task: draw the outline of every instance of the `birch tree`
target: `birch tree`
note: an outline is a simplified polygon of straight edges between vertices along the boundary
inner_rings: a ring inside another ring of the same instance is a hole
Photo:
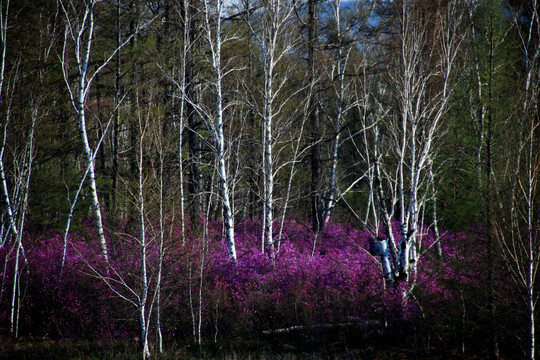
[[[161,322],[162,318],[161,307],[161,297],[165,248],[163,202],[163,157],[164,147],[163,138],[155,139],[155,137],[161,135],[162,123],[156,123],[160,120],[155,113],[155,90],[147,92],[148,99],[142,99],[142,85],[137,83],[137,87],[134,91],[135,107],[138,126],[138,135],[136,151],[136,160],[138,172],[135,189],[131,192],[131,200],[137,210],[136,216],[138,221],[138,226],[134,234],[120,234],[119,239],[121,249],[99,268],[87,261],[87,265],[95,276],[102,281],[115,296],[131,306],[135,313],[139,327],[141,354],[143,359],[147,359],[151,356],[150,347],[151,325],[154,318],[154,307],[156,307],[156,328],[159,351],[162,350]],[[153,228],[149,223],[149,214],[154,209],[149,209],[147,198],[151,188],[149,179],[154,179],[157,187],[158,197],[158,216],[159,226],[156,232]],[[156,141],[158,149],[158,158],[153,171],[146,168],[149,150]],[[132,256],[138,268],[119,268],[116,262]],[[149,247],[155,242],[158,253],[150,252]]]
[[[30,188],[30,183],[34,157],[35,135],[38,118],[41,114],[40,109],[40,98],[30,99],[29,104],[23,113],[14,113],[12,104],[16,89],[22,79],[20,70],[21,54],[16,55],[10,74],[10,80],[6,89],[4,87],[6,64],[6,57],[8,46],[8,24],[10,5],[10,1],[1,1],[0,6],[0,108],[2,112],[1,129],[2,133],[0,149],[0,183],[3,206],[2,217],[7,216],[7,227],[2,220],[0,236],[0,250],[8,244],[8,240],[12,239],[11,250],[7,252],[8,256],[14,252],[12,289],[9,313],[10,333],[16,337],[18,336],[21,296],[21,279],[23,264],[22,259],[26,260],[23,243],[24,231]],[[30,123],[22,133],[22,139],[17,139],[17,143],[8,145],[8,138],[14,117],[21,121],[27,121],[25,114],[30,114]],[[4,163],[8,153],[12,159],[10,167],[6,170]]]
[[[405,0],[394,5],[397,23],[396,45],[397,55],[390,71],[394,98],[398,106],[395,114],[388,114],[384,119],[386,128],[383,134],[389,137],[393,151],[393,162],[378,157],[375,182],[380,184],[382,175],[389,175],[395,185],[400,226],[399,250],[396,273],[397,279],[408,280],[413,284],[416,271],[416,264],[420,255],[417,242],[417,234],[420,224],[420,213],[427,198],[425,182],[430,180],[430,165],[437,153],[437,143],[441,133],[441,126],[454,86],[457,55],[462,43],[461,29],[464,13],[462,4],[458,1],[449,1],[443,6],[424,9],[421,1]],[[376,191],[379,203],[392,202],[379,191]]]
[[[323,226],[330,220],[330,216],[335,204],[337,181],[337,177],[338,155],[344,114],[345,112],[345,95],[346,87],[344,81],[344,72],[347,65],[348,55],[350,49],[344,48],[345,37],[343,33],[341,17],[341,8],[342,4],[341,0],[336,0],[332,2],[333,16],[335,20],[336,42],[335,46],[336,48],[335,70],[337,82],[336,90],[337,106],[334,123],[334,137],[332,141],[331,152],[331,162],[328,191],[326,196],[323,214],[322,216],[323,222]]]
[[[102,254],[105,260],[109,259],[103,224],[101,207],[97,189],[95,165],[95,155],[96,149],[92,147],[88,131],[87,116],[87,102],[92,84],[100,72],[112,61],[115,56],[133,37],[141,29],[153,21],[152,19],[137,29],[120,44],[110,52],[108,56],[96,66],[94,72],[90,69],[92,49],[96,24],[95,13],[96,7],[100,0],[88,0],[83,3],[75,2],[71,0],[58,0],[65,19],[64,41],[60,60],[65,84],[70,96],[71,104],[75,112],[77,125],[82,144],[82,151],[86,164],[88,181],[92,203],[92,211]],[[71,79],[72,69],[75,68],[76,80]],[[74,66],[70,62],[74,60]]]
[[[108,251],[103,226],[102,214],[96,184],[95,161],[87,130],[86,103],[91,84],[97,73],[89,74],[89,67],[95,23],[94,13],[96,1],[90,0],[85,2],[82,12],[74,2],[59,1],[66,19],[64,46],[61,58],[62,68],[66,85],[70,95],[71,102],[76,114],[78,130],[82,141],[83,152],[88,170],[88,178],[92,203],[93,215],[103,257],[108,261]],[[71,84],[69,65],[67,57],[68,40],[72,41],[75,62],[78,76],[75,84]]]
[[[6,208],[9,226],[4,237],[4,228],[2,225],[2,238],[0,244],[0,248],[4,246],[7,239],[7,236],[12,230],[15,234],[19,233],[17,227],[13,212],[10,195],[7,183],[4,164],[4,156],[7,127],[7,123],[9,119],[9,112],[8,110],[4,125],[3,134],[4,132],[2,147],[0,153],[0,178],[2,190],[2,195]],[[9,7],[9,1],[3,2],[0,3],[0,39],[1,43],[0,54],[0,105],[5,109],[4,100],[4,82],[6,62],[7,42],[7,38]]]
[[[299,36],[294,30],[293,24],[295,5],[294,1],[270,0],[257,3],[246,2],[237,11],[241,14],[245,14],[245,21],[249,27],[258,47],[263,70],[264,86],[260,93],[253,91],[252,84],[245,84],[248,94],[246,98],[254,110],[262,120],[263,128],[263,152],[262,165],[264,194],[263,199],[263,242],[268,250],[269,257],[273,258],[275,249],[274,232],[275,208],[275,177],[281,166],[277,163],[279,151],[275,151],[284,129],[289,129],[287,115],[284,109],[296,93],[294,89],[288,93],[283,93],[291,88],[287,86],[296,63],[287,58],[289,54],[299,42]]]
[[[147,265],[147,248],[148,244],[146,226],[146,219],[144,193],[144,178],[145,178],[143,166],[144,156],[144,137],[147,129],[148,119],[143,119],[140,107],[139,109],[139,130],[140,138],[138,146],[138,166],[139,170],[138,183],[138,203],[140,227],[139,249],[140,253],[140,274],[141,288],[137,298],[136,304],[139,316],[139,320],[141,332],[141,339],[143,350],[143,359],[150,357],[150,353],[148,339],[150,316],[147,312],[148,301],[149,297],[149,283]],[[139,105],[139,98],[136,104]]]
[[[327,2],[326,6],[331,16],[323,25],[326,29],[327,42],[326,46],[330,51],[333,60],[329,77],[333,84],[332,89],[334,94],[330,95],[334,102],[325,111],[330,113],[332,139],[329,154],[328,181],[322,215],[323,227],[330,219],[338,200],[343,200],[347,193],[357,188],[359,182],[366,177],[364,173],[348,180],[348,175],[339,171],[339,162],[342,157],[340,149],[343,143],[354,143],[353,147],[357,149],[356,139],[361,137],[367,147],[364,129],[369,128],[360,126],[360,133],[356,126],[349,126],[350,113],[354,108],[361,114],[363,126],[367,115],[365,102],[369,97],[369,92],[361,95],[353,90],[353,83],[350,74],[355,73],[358,85],[367,79],[365,60],[370,52],[370,38],[376,36],[371,33],[369,23],[374,13],[376,2],[368,1],[351,4],[338,0]],[[352,52],[354,55],[356,64],[349,66]],[[370,161],[370,159],[357,152],[364,161]],[[357,50],[356,46],[360,46],[362,50]],[[343,185],[344,180],[349,182]],[[349,136],[345,135],[349,132]]]
[[[540,217],[537,211],[540,207],[539,198],[540,162],[539,148],[540,114],[539,102],[540,90],[540,25],[538,1],[524,2],[522,7],[515,9],[514,19],[519,38],[524,61],[522,90],[523,98],[519,115],[519,127],[517,127],[517,141],[515,150],[509,149],[513,155],[507,158],[507,174],[508,191],[502,189],[500,201],[508,204],[500,208],[495,220],[499,242],[502,246],[502,254],[514,281],[520,291],[527,317],[527,343],[525,351],[529,359],[535,359],[537,354],[536,343],[536,315],[538,299],[537,275],[540,264]]]
[[[209,47],[210,57],[209,61],[210,63],[212,74],[211,84],[213,88],[213,94],[215,106],[211,109],[204,110],[199,107],[198,111],[204,116],[208,126],[211,128],[219,179],[220,198],[223,209],[223,222],[228,251],[230,259],[235,262],[237,257],[236,252],[234,226],[234,217],[228,171],[226,164],[226,147],[224,130],[226,119],[226,111],[230,104],[226,100],[223,91],[223,82],[225,77],[235,69],[226,68],[222,63],[222,47],[225,42],[232,39],[226,35],[224,36],[222,25],[224,13],[224,5],[222,0],[210,1],[212,0],[204,0],[203,19],[203,29],[205,39]],[[190,99],[192,104],[195,105],[194,99]]]

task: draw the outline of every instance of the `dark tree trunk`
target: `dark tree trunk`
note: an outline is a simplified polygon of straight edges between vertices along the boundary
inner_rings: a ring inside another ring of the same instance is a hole
[[[317,23],[315,11],[315,0],[309,0],[308,5],[308,20],[307,24],[308,28],[308,61],[310,81],[312,88],[309,101],[309,121],[311,125],[311,132],[310,136],[311,148],[311,209],[313,225],[313,229],[316,233],[321,230],[323,225],[322,213],[321,178],[321,135],[319,105],[317,100],[318,94],[316,74],[315,44],[317,40]]]
[[[201,191],[200,186],[201,178],[201,174],[199,170],[200,156],[200,143],[198,137],[198,131],[199,125],[192,102],[196,96],[193,84],[194,80],[194,69],[193,54],[191,50],[186,52],[185,57],[186,61],[184,74],[185,80],[185,91],[186,95],[190,101],[185,101],[185,114],[187,118],[187,127],[186,129],[188,137],[189,153],[189,165],[188,190],[190,197],[190,211],[191,227],[195,234],[199,232],[201,223],[202,199],[200,195]],[[184,31],[188,31],[186,38],[189,43],[186,48],[190,50],[195,38],[191,8],[191,1],[186,1],[182,9],[184,22]]]

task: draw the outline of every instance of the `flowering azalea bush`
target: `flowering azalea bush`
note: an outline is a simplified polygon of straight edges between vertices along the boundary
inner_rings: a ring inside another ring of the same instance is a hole
[[[203,340],[243,337],[257,338],[265,331],[294,327],[377,324],[381,330],[398,334],[416,334],[420,331],[434,339],[456,336],[471,303],[478,301],[478,292],[485,288],[486,278],[482,267],[486,260],[485,244],[470,233],[446,233],[441,236],[444,258],[438,258],[433,249],[433,237],[428,228],[422,230],[422,249],[414,281],[391,284],[384,281],[379,260],[368,253],[370,232],[357,230],[348,224],[329,223],[323,232],[314,237],[309,225],[291,220],[285,223],[278,250],[271,256],[261,250],[261,223],[248,219],[238,224],[236,229],[237,263],[232,263],[228,257],[219,222],[207,222],[208,231],[197,237],[188,236],[184,244],[179,240],[178,229],[164,244],[160,308],[161,328],[167,338],[190,341],[200,335]],[[23,334],[57,337],[79,337],[99,339],[137,338],[139,329],[136,308],[131,302],[141,290],[141,248],[136,236],[110,236],[110,260],[107,264],[101,256],[97,240],[89,229],[77,235],[69,235],[66,261],[62,269],[63,236],[57,232],[25,235],[25,256],[20,280],[21,286],[19,332]],[[1,331],[7,333],[10,327],[11,293],[14,259],[13,249],[5,245],[0,254],[4,262],[0,303]],[[152,318],[156,316],[156,296],[160,247],[157,235],[149,233],[146,257]]]

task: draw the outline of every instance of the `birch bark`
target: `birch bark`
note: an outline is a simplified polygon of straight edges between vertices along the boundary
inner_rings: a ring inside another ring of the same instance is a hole
[[[211,56],[211,63],[213,74],[213,84],[215,92],[214,131],[213,137],[214,137],[221,201],[223,208],[223,221],[229,257],[235,263],[237,258],[235,242],[234,223],[234,219],[229,186],[229,179],[225,159],[226,155],[224,129],[224,113],[222,81],[225,76],[221,62],[222,52],[222,26],[223,4],[223,0],[217,0],[214,4],[209,0],[204,0],[204,27],[205,35],[209,45]]]
[[[261,11],[252,18],[246,18],[246,22],[249,26],[257,44],[260,49],[264,72],[264,87],[262,93],[262,108],[258,107],[257,95],[252,92],[252,107],[261,116],[263,124],[263,179],[264,187],[263,222],[264,226],[263,233],[263,242],[268,251],[268,255],[273,259],[275,250],[274,231],[274,179],[276,172],[274,149],[279,136],[274,130],[274,123],[279,116],[282,108],[290,101],[291,97],[287,95],[282,97],[279,96],[289,77],[289,64],[284,63],[285,58],[288,53],[298,41],[298,36],[290,32],[290,22],[294,14],[294,3],[280,0],[272,0],[261,3]],[[278,65],[282,65],[280,74],[276,70]]]
[[[416,268],[421,251],[421,239],[417,239],[421,220],[420,216],[428,198],[428,192],[435,192],[428,182],[434,180],[430,170],[437,153],[437,144],[440,134],[441,123],[448,108],[448,103],[456,82],[454,74],[457,54],[462,42],[460,28],[464,15],[464,10],[458,1],[450,1],[434,10],[426,10],[422,1],[409,0],[392,5],[397,17],[395,44],[399,55],[389,71],[392,85],[389,96],[399,105],[396,113],[382,112],[380,122],[369,130],[376,141],[373,160],[375,196],[382,212],[381,216],[388,235],[392,234],[391,221],[394,213],[399,217],[400,227],[400,235],[397,259],[397,279],[408,281],[412,288],[415,282]],[[389,101],[386,91],[376,92],[375,106],[380,107]],[[393,156],[382,157],[378,155],[386,153]],[[389,206],[397,210],[385,209]],[[392,150],[386,152],[385,146]],[[385,187],[390,190],[387,195]]]
[[[337,179],[337,173],[339,149],[342,129],[343,118],[345,111],[344,105],[346,87],[344,81],[344,73],[350,52],[350,49],[345,48],[344,41],[344,35],[342,32],[341,10],[342,4],[342,0],[335,0],[332,4],[333,14],[335,21],[337,41],[337,53],[335,61],[337,84],[336,90],[337,100],[337,109],[334,122],[334,137],[332,141],[331,156],[331,162],[328,191],[327,192],[323,214],[323,227],[330,220],[332,211],[336,203]],[[346,54],[342,54],[345,50]]]
[[[138,199],[139,211],[140,231],[139,248],[140,254],[141,288],[141,293],[138,297],[139,302],[138,307],[139,318],[141,333],[141,340],[143,348],[143,359],[146,359],[150,357],[150,353],[148,340],[149,318],[147,319],[146,309],[149,290],[147,268],[147,241],[145,215],[145,206],[143,186],[144,181],[143,164],[144,155],[143,148],[143,140],[146,130],[146,124],[142,124],[142,120],[139,113],[139,132],[140,136],[138,153],[139,157],[138,166],[139,173],[138,180]],[[139,103],[139,99],[137,99],[137,103]]]
[[[75,7],[72,3],[65,4],[61,1],[62,8],[66,17],[66,27],[64,44],[64,48],[62,56],[62,67],[64,74],[64,79],[71,97],[71,101],[76,113],[77,119],[77,125],[82,143],[82,149],[88,171],[88,178],[91,197],[94,220],[101,249],[102,256],[108,262],[108,255],[107,244],[104,233],[102,216],[96,182],[95,164],[95,160],[88,136],[86,120],[86,102],[93,76],[89,80],[88,71],[95,25],[94,12],[95,1],[91,0],[86,4],[83,16],[79,23],[74,22],[69,13],[68,7]],[[71,37],[74,43],[74,52],[78,73],[77,85],[74,87],[69,83],[66,57],[66,49],[68,36]]]
[[[106,59],[100,63],[94,71],[90,72],[89,68],[94,38],[95,22],[94,12],[99,0],[90,0],[83,5],[82,16],[79,16],[79,4],[71,0],[58,0],[66,21],[62,53],[60,58],[64,81],[70,96],[71,103],[76,113],[77,125],[82,144],[82,150],[85,160],[89,185],[92,204],[92,211],[103,258],[108,261],[109,257],[103,224],[102,215],[97,188],[95,168],[95,154],[97,150],[92,148],[88,134],[86,114],[86,104],[91,87],[93,81],[98,75],[113,59],[124,46],[143,28],[147,26],[156,19],[157,15],[137,29],[112,51]],[[73,46],[73,56],[75,60],[77,73],[77,81],[73,84],[70,78],[71,68],[68,57],[68,46]],[[104,131],[102,138],[106,135]]]

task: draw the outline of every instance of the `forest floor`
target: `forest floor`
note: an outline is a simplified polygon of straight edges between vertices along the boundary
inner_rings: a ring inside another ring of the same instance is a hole
[[[376,349],[370,346],[348,349],[340,345],[330,344],[324,348],[310,352],[299,349],[292,345],[284,344],[275,345],[260,343],[248,343],[244,345],[238,344],[226,346],[215,344],[201,347],[196,349],[189,345],[174,345],[160,356],[155,355],[150,358],[168,360],[193,360],[197,359],[206,360],[361,360],[383,360],[436,359],[445,360],[458,359],[475,360],[488,358],[487,353],[475,354],[463,354],[458,351],[438,348],[418,350],[408,349],[402,349],[395,347]],[[0,338],[0,360],[15,360],[19,359],[36,360],[54,359],[59,360],[95,360],[100,359],[123,360],[131,360],[140,359],[141,355],[134,341],[119,341],[112,343],[66,340],[34,339],[23,339],[15,340],[8,338]]]

